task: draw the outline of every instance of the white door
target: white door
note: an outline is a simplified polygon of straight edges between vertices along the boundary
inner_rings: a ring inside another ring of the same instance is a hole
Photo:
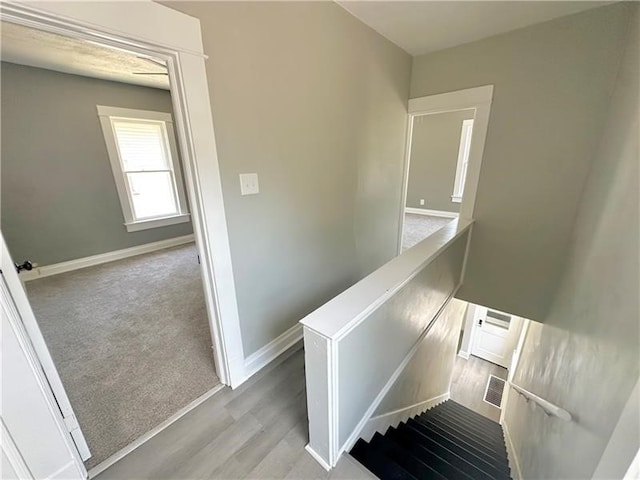
[[[472,350],[471,354],[509,369],[512,356],[516,347],[519,335],[522,325],[522,318],[482,307],[477,307],[475,321]]]
[[[62,416],[80,457],[84,461],[91,457],[90,452],[56,368],[46,345],[40,329],[28,300],[25,290],[20,280],[13,261],[3,236],[0,231],[0,271],[6,287],[16,309],[29,341],[36,355]]]

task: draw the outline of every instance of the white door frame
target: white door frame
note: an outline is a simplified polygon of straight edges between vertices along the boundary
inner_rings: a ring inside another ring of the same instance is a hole
[[[217,374],[221,382],[235,388],[245,380],[244,359],[224,204],[209,97],[208,86],[199,20],[151,1],[132,2],[3,2],[0,6],[0,16],[2,20],[72,37],[99,42],[103,44],[152,55],[167,61],[174,113],[192,216],[194,233],[201,259],[201,271],[212,336]]]
[[[477,190],[482,162],[493,92],[493,84],[478,87],[434,95],[410,99],[408,103],[408,118],[405,148],[405,156],[400,210],[397,253],[402,254],[403,231],[409,176],[411,149],[414,118],[420,116],[451,112],[471,109],[475,111],[467,174],[459,216],[462,219],[472,220],[475,208]]]

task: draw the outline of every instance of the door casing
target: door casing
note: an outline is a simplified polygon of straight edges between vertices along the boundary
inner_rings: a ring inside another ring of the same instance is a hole
[[[216,369],[221,382],[234,388],[246,380],[243,350],[220,175],[210,103],[208,86],[199,20],[151,1],[127,2],[1,2],[0,9],[0,20],[71,37],[87,40],[160,58],[166,61],[171,88],[175,122],[183,163],[186,185],[190,203],[195,237],[201,259],[201,271],[206,303],[209,316]],[[19,316],[25,316],[31,310],[20,280],[8,282],[8,294],[15,298],[25,295],[26,305],[21,302],[16,303]],[[48,405],[59,413],[56,418],[61,428],[66,428],[62,414],[49,385]],[[87,474],[76,447],[69,435],[65,440],[73,452],[78,471]],[[15,274],[9,253],[3,244],[2,253],[3,272]],[[20,330],[21,344],[28,345],[39,339],[30,332]],[[48,363],[45,355],[46,345],[34,349],[42,369]],[[51,371],[45,373],[48,383],[60,376]]]

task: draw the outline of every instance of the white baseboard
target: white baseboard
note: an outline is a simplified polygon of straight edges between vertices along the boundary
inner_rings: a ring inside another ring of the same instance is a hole
[[[148,243],[142,245],[77,259],[50,265],[37,267],[29,271],[21,272],[19,278],[24,282],[46,277],[67,272],[131,257],[163,249],[194,242],[194,235],[192,234],[159,241]]]
[[[323,467],[326,471],[330,471],[331,467],[324,461],[320,455],[316,453],[310,445],[310,444],[305,445],[305,450]]]
[[[389,427],[397,427],[398,424],[424,412],[450,398],[450,391],[443,394],[415,404],[380,415],[373,417],[369,420],[360,434],[360,438],[368,442],[377,431],[384,435]]]
[[[503,422],[502,425],[505,437],[506,443],[507,452],[511,474],[513,480],[522,480],[522,475],[520,467],[518,458],[510,435],[506,422]]]
[[[456,212],[451,212],[436,210],[418,208],[410,207],[405,207],[405,213],[409,213],[414,214],[440,217],[449,218],[456,218],[460,215]]]
[[[159,425],[135,440],[94,467],[88,473],[88,478],[91,479],[95,477],[124,457],[139,447],[192,410],[221,390],[225,388],[224,384],[219,384],[214,387],[181,409]]]
[[[244,365],[245,369],[245,381],[298,342],[302,340],[303,336],[303,329],[301,323],[297,323],[278,337],[245,359]]]
[[[471,353],[460,350],[457,355],[462,358],[466,360],[468,360],[470,356],[470,354]]]

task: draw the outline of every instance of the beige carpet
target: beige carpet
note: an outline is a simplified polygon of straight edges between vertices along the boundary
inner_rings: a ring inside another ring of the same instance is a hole
[[[127,259],[28,282],[27,291],[43,334],[93,455],[86,464],[91,468],[159,424],[218,383],[215,373],[211,340],[195,246],[190,244]]]
[[[412,247],[437,231],[453,220],[450,218],[413,214],[405,214],[403,236],[403,244],[402,251]]]

